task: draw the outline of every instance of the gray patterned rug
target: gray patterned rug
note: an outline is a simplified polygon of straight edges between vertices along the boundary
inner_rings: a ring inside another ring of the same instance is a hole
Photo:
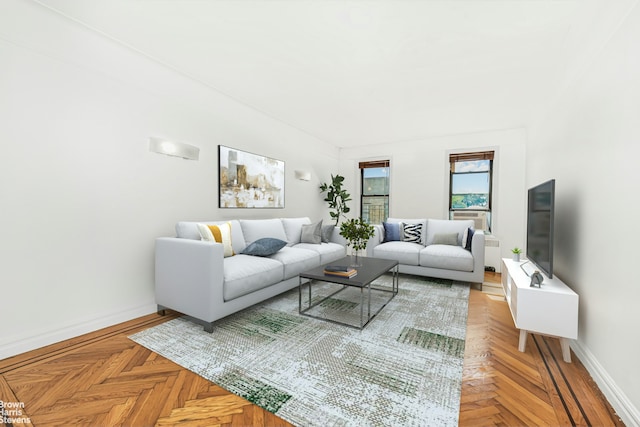
[[[363,331],[298,315],[298,289],[294,290],[219,321],[212,334],[206,333],[200,326],[181,318],[173,320],[133,335],[131,339],[232,392],[299,426],[361,426],[378,425],[401,426],[455,426],[458,422],[469,290],[469,286],[448,281],[400,275],[400,292]],[[354,310],[359,316],[359,295],[340,292],[321,305],[324,315],[349,317]],[[314,285],[314,293],[329,292],[328,285]],[[390,286],[390,275],[378,280],[379,285]]]

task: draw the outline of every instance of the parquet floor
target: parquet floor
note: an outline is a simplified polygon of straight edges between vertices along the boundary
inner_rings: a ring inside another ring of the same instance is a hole
[[[624,426],[576,356],[572,352],[572,363],[568,364],[562,360],[562,354],[558,339],[529,334],[525,353],[518,351],[519,334],[515,327],[507,304],[503,299],[490,296],[478,291],[471,291],[468,317],[459,426]],[[500,283],[500,274],[485,273],[485,282]]]
[[[154,314],[44,348],[0,361],[0,401],[17,404],[12,415],[28,423],[14,425],[56,426],[60,425],[115,426],[288,426],[286,422],[129,340],[127,335],[173,318],[175,314],[161,317]],[[557,340],[536,336],[530,337],[525,354],[517,351],[518,334],[513,325],[506,303],[495,299],[477,290],[471,291],[460,414],[460,426],[583,426],[623,426],[575,356],[572,364],[564,364]],[[499,277],[489,275],[487,279],[499,282]]]

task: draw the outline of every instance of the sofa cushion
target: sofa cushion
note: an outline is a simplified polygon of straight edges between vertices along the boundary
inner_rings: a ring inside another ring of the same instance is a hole
[[[241,253],[247,255],[258,256],[263,257],[270,256],[275,254],[287,245],[287,242],[279,239],[271,238],[261,238],[249,244]]]
[[[412,265],[419,265],[419,256],[420,250],[424,248],[421,244],[406,242],[385,242],[373,248],[373,256],[377,258],[382,258],[396,260],[401,264]]]
[[[301,217],[299,218],[281,218],[281,219],[289,245],[300,243],[301,237],[302,226],[306,224],[311,224],[311,220],[307,217]]]
[[[315,244],[301,243],[293,247],[296,248],[300,248],[310,250],[315,252],[320,255],[320,264],[327,264],[335,261],[342,258],[346,255],[346,249],[344,246],[337,243],[333,243],[323,243],[319,245]]]
[[[424,246],[426,243],[427,220],[422,218],[414,219],[390,218],[388,218],[387,221],[389,223],[397,223],[418,224],[422,224],[421,235],[421,242]]]
[[[284,229],[283,222],[279,219],[264,219],[262,220],[240,220],[240,224],[243,232],[246,244],[249,244],[261,238],[274,238],[288,242],[288,239]]]
[[[214,242],[222,244],[224,249],[223,256],[227,257],[235,255],[232,244],[231,224],[227,222],[228,223],[216,225],[197,224],[202,240]]]
[[[429,219],[427,223],[426,242],[426,246],[433,244],[436,234],[458,233],[457,245],[461,245],[463,232],[468,228],[474,226],[474,220],[449,220]]]
[[[306,224],[302,225],[300,241],[302,243],[318,244],[322,243],[322,221],[318,221],[318,222],[310,224]]]
[[[246,246],[245,240],[239,220],[230,220],[228,221],[202,221],[198,222],[192,221],[181,221],[176,224],[175,228],[177,237],[182,238],[196,240],[200,240],[201,236],[198,227],[199,223],[207,225],[218,225],[227,223],[231,224],[231,236],[233,249],[235,253],[240,253]]]
[[[304,271],[309,270],[320,265],[320,256],[318,252],[311,250],[301,248],[297,247],[285,247],[270,257],[272,259],[282,262],[284,266],[284,280],[289,279],[296,276]]]
[[[281,262],[267,257],[257,257],[239,254],[235,256],[224,259],[224,285],[223,296],[225,301],[231,300],[282,281],[284,277],[284,267]]]
[[[461,246],[453,245],[432,244],[422,249],[419,254],[421,266],[442,269],[462,271],[473,271],[474,261],[472,254]]]

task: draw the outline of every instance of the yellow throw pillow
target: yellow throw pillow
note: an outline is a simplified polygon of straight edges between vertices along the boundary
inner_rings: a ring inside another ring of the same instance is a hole
[[[200,232],[202,240],[210,241],[214,241],[223,245],[224,251],[224,257],[235,256],[232,245],[231,232],[231,223],[224,223],[226,224],[212,225],[197,224]]]
[[[202,224],[198,223],[197,226],[199,233],[201,237],[201,240],[206,241],[210,241],[215,242],[215,240],[211,231],[206,224]]]

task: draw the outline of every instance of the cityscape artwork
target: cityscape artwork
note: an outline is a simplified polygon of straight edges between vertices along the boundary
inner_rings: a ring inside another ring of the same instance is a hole
[[[284,162],[279,160],[219,145],[219,208],[284,208]]]

